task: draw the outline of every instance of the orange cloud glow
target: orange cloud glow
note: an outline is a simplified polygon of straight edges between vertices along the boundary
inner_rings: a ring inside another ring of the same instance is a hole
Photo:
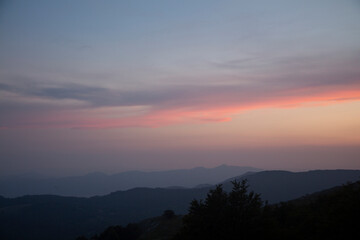
[[[46,122],[54,122],[55,118],[57,122],[63,122],[57,127],[88,128],[110,128],[133,127],[158,127],[177,124],[188,123],[215,122],[221,122],[230,121],[233,115],[246,111],[258,109],[274,107],[281,108],[294,108],[309,105],[329,105],[338,102],[360,100],[360,90],[341,90],[321,93],[311,96],[284,96],[262,101],[243,104],[236,104],[229,106],[219,106],[211,107],[211,100],[207,106],[189,106],[180,108],[168,109],[154,109],[140,115],[115,118],[104,118],[96,113],[99,110],[89,110],[88,114],[82,114],[77,116],[74,112],[70,116],[66,116],[62,118],[55,116],[46,119]],[[90,117],[86,119],[83,118],[84,115]],[[110,107],[107,111],[113,111]]]
[[[34,116],[28,117],[23,123],[14,125],[2,126],[0,129],[13,128],[92,128],[113,128],[136,127],[159,127],[163,126],[187,123],[222,122],[230,121],[234,115],[251,110],[269,108],[293,108],[306,106],[323,105],[330,105],[338,102],[351,101],[355,101],[360,99],[360,90],[355,88],[354,90],[318,89],[299,89],[288,91],[279,92],[274,96],[259,96],[248,101],[244,100],[241,102],[229,101],[224,94],[224,102],[220,96],[202,96],[201,101],[194,101],[194,105],[188,102],[179,104],[174,106],[164,106],[114,107],[87,108],[80,110],[73,110],[51,111]],[[236,96],[230,96],[230,98],[236,98]]]

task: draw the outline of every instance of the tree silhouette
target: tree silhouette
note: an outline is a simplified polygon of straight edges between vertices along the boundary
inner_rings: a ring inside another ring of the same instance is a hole
[[[242,182],[232,181],[233,187],[231,192],[227,193],[223,190],[222,185],[217,185],[215,189],[211,190],[204,201],[193,200],[190,206],[188,215],[184,216],[183,223],[183,227],[176,239],[247,239],[262,235],[262,231],[260,231],[262,225],[262,210],[263,203],[261,200],[259,195],[252,192],[248,192],[247,180],[240,181]]]
[[[168,219],[170,219],[174,217],[175,215],[174,211],[172,210],[166,210],[164,211],[162,216]]]
[[[248,190],[247,181],[238,182],[234,180],[232,191],[228,193],[224,191],[220,184],[209,192],[204,200],[193,200],[190,205],[188,214],[183,217],[183,225],[179,233],[175,236],[174,240],[219,240],[263,239],[272,240],[315,240],[360,239],[360,222],[359,218],[360,208],[360,181],[343,186],[327,190],[287,202],[270,205],[264,205],[258,194]],[[102,233],[91,238],[91,240],[136,240],[149,230],[138,224],[129,224],[125,227],[117,226],[109,227]],[[170,239],[167,230],[156,234],[156,238],[139,238],[142,239]],[[162,219],[174,214],[172,210],[165,210]],[[76,240],[86,240],[83,236]],[[167,229],[170,225],[164,225]]]

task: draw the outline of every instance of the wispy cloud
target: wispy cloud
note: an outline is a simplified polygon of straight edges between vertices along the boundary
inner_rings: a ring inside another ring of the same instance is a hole
[[[117,88],[108,88],[94,85],[56,82],[49,83],[28,79],[21,81],[12,81],[4,79],[0,84],[0,109],[1,113],[0,122],[0,128],[35,127],[103,128],[120,127],[135,127],[140,126],[155,127],[173,124],[230,121],[233,115],[249,110],[254,109],[273,107],[295,107],[306,103],[319,102],[330,104],[342,101],[355,101],[360,100],[360,67],[358,63],[359,57],[351,54],[336,61],[330,57],[321,56],[322,62],[318,58],[302,57],[261,60],[253,58],[234,60],[214,66],[229,69],[233,72],[237,71],[237,66],[249,64],[258,68],[257,73],[246,77],[241,77],[241,66],[238,77],[231,83],[222,84],[221,74],[216,84],[198,84],[197,82],[172,85],[167,83],[160,86],[149,85],[129,90],[116,84]],[[266,61],[270,68],[262,66]]]
[[[86,87],[81,91],[70,91],[65,94],[47,94],[46,98],[59,99],[63,101],[66,95],[69,99],[86,101],[90,104],[73,108],[50,108],[42,110],[12,113],[7,117],[2,117],[3,127],[54,127],[87,128],[135,127],[139,126],[150,127],[157,127],[171,124],[230,121],[233,115],[247,110],[271,107],[292,107],[311,102],[327,102],[360,100],[360,87],[352,85],[341,90],[317,88],[270,91],[266,91],[262,89],[243,89],[238,86],[217,87],[211,88],[191,88],[191,92],[181,89],[159,90],[145,93],[149,95],[159,95],[152,100],[150,96],[141,100],[143,92],[133,92],[129,98],[124,98],[121,92],[115,92],[110,98],[106,95],[114,90],[101,89],[97,92],[90,88],[89,93],[96,97],[92,98],[88,94],[84,97]],[[36,96],[44,98],[44,93]],[[14,113],[16,117],[10,118]],[[31,94],[30,99],[35,97]],[[107,101],[102,100],[107,97]],[[30,108],[35,107],[30,104]],[[176,94],[168,94],[172,92]]]

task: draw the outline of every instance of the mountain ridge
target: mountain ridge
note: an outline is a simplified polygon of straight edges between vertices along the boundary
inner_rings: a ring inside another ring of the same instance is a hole
[[[137,187],[169,187],[173,186],[189,188],[202,184],[215,184],[232,176],[237,176],[249,171],[260,171],[260,169],[244,166],[237,166],[221,165],[214,168],[197,167],[190,169],[181,169],[162,171],[147,172],[139,171],[128,171],[109,175],[99,172],[90,173],[82,176],[75,176],[59,178],[37,178],[35,179],[23,177],[19,178],[14,177],[10,178],[2,178],[0,182],[0,195],[8,197],[17,197],[25,195],[33,195],[50,194],[64,196],[89,197],[99,195],[105,195],[114,191],[121,190],[126,190]]]
[[[194,199],[204,199],[211,187],[179,189],[153,188],[135,188],[124,191],[115,191],[104,196],[84,197],[67,197],[51,195],[26,196],[14,198],[0,198],[0,239],[24,239],[24,233],[29,240],[62,239],[73,239],[83,233],[94,234],[112,225],[122,225],[161,215],[164,210],[171,209],[177,214],[186,214],[189,204]],[[251,189],[260,194],[263,200],[273,203],[290,200],[309,193],[321,190],[343,184],[349,181],[358,181],[360,176],[360,170],[335,170],[323,171],[317,172],[304,172],[296,173],[280,171],[264,171],[242,177],[247,179]],[[231,182],[224,182],[224,189],[229,188]],[[58,233],[61,228],[59,235],[54,237],[54,232]],[[238,180],[242,179],[240,175]]]

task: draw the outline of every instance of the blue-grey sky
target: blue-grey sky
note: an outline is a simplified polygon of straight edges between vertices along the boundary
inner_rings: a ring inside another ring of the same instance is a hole
[[[81,173],[89,171],[120,171],[132,169],[169,169],[178,167],[209,166],[225,163],[271,168],[305,169],[318,168],[359,168],[360,151],[356,151],[360,142],[360,2],[355,0],[277,1],[200,1],[97,1],[5,0],[0,2],[0,113],[1,175],[24,172]],[[292,151],[283,149],[303,149],[311,161],[292,160]],[[276,161],[276,155],[287,151],[289,161]],[[326,151],[326,147],[340,150],[337,155]],[[240,151],[249,152],[249,158],[240,157]],[[179,152],[187,155],[186,159],[178,160]],[[217,159],[207,157],[209,149]],[[348,159],[333,158],[345,154]],[[252,151],[265,154],[250,155]]]

